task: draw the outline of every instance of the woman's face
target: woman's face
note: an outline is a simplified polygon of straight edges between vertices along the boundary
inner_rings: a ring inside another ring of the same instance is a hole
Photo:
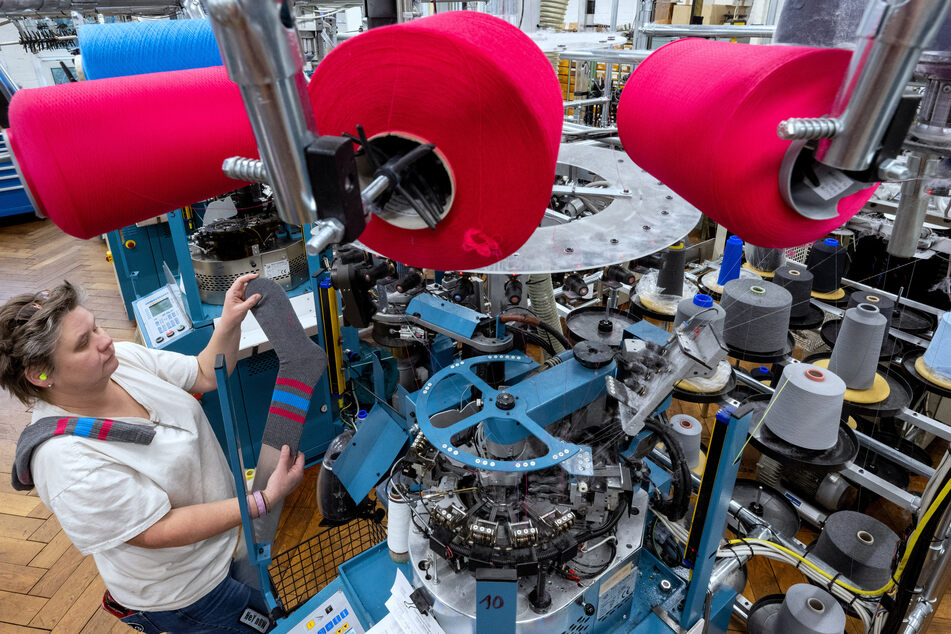
[[[81,306],[72,310],[63,318],[61,334],[54,353],[54,371],[50,377],[51,381],[60,392],[79,391],[93,387],[106,381],[118,367],[118,362],[115,356],[112,338],[96,324],[94,314]]]

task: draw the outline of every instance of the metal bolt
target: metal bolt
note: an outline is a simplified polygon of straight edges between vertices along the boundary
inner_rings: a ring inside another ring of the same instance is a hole
[[[833,137],[839,132],[839,123],[837,119],[831,118],[793,118],[781,122],[777,127],[777,135],[780,139],[787,140],[820,139]]]
[[[651,230],[651,226],[649,225],[645,225],[641,228],[645,231],[647,231]]]
[[[227,177],[237,180],[248,181],[268,184],[269,180],[264,163],[260,160],[235,156],[225,159],[222,165],[222,169]]]
[[[321,413],[325,413],[328,411],[328,407],[325,403],[324,405],[322,405],[320,409]]]
[[[664,578],[659,584],[659,588],[664,595],[672,591],[672,585],[670,581]]]
[[[329,218],[320,220],[315,224],[311,237],[305,244],[305,249],[309,255],[317,255],[325,249],[343,239],[345,232],[345,227],[337,218]]]
[[[672,200],[673,198],[673,196],[671,195],[666,195],[665,198],[667,200]]]
[[[573,248],[569,247],[564,248],[564,252],[569,254],[572,253],[573,253]]]
[[[613,238],[609,240],[612,245],[615,245],[619,243],[618,239],[614,238]]]
[[[666,209],[664,209],[660,211],[661,216],[662,215],[665,216],[669,215],[669,211]]]

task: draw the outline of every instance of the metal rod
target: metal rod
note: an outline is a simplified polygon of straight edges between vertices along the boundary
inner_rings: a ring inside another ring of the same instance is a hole
[[[631,197],[632,194],[628,191],[612,188],[591,187],[562,185],[557,185],[552,188],[553,195],[574,195],[597,196],[626,197]]]
[[[170,14],[177,12],[181,8],[181,4],[177,2],[158,2],[154,0],[97,0],[93,1],[73,0],[0,0],[0,15],[9,17],[68,16],[72,12],[78,12],[84,14],[98,13],[107,15],[113,14],[132,13]]]
[[[908,155],[907,165],[912,174],[912,178],[901,183],[901,196],[887,247],[888,254],[896,257],[911,258],[915,256],[931,198],[929,194],[926,178],[931,161],[929,154],[912,150]]]
[[[316,221],[316,206],[305,159],[304,149],[316,136],[316,128],[307,88],[299,40],[288,5],[266,0],[208,0],[208,9],[213,30],[230,77],[239,86],[266,171],[270,178],[275,202],[282,221],[297,225],[306,225]]]
[[[636,64],[647,58],[653,52],[649,50],[600,49],[594,50],[575,50],[559,51],[559,59],[580,60],[611,61],[616,63],[627,64]]]
[[[578,106],[582,106],[600,104],[610,101],[609,97],[600,97],[596,98],[589,98],[563,102],[564,109],[566,109]]]
[[[896,416],[899,418],[914,425],[919,428],[947,440],[951,440],[951,427],[941,422],[907,408],[905,408]]]
[[[912,472],[930,479],[936,473],[934,469],[904,454],[887,444],[883,443],[856,430],[855,433],[860,443]]]
[[[923,588],[906,619],[907,624],[904,634],[914,634],[927,631],[936,611],[938,603],[944,596],[951,581],[951,557],[948,553],[949,540],[948,533],[951,522],[951,507],[948,507],[943,514],[935,534],[937,543],[932,544],[925,563],[923,566],[916,585]]]
[[[736,25],[673,25],[650,23],[641,27],[640,32],[650,37],[658,37],[675,38],[679,37],[750,38],[760,37],[765,38],[772,38],[776,27],[772,25],[748,25],[744,26]]]
[[[897,505],[912,512],[916,512],[920,508],[921,498],[904,490],[858,466],[852,462],[839,471],[845,477],[851,481],[891,501]]]

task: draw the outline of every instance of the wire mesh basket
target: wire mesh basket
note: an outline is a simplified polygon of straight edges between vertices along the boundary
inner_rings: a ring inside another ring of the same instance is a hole
[[[311,598],[337,577],[337,567],[345,561],[376,545],[386,538],[386,528],[383,523],[365,518],[358,518],[346,524],[327,528],[300,544],[273,557],[269,571],[277,596],[286,612],[290,613]]]

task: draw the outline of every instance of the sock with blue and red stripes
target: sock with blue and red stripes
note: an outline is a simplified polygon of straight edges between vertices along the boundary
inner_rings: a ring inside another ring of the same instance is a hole
[[[278,283],[266,278],[257,278],[248,283],[245,296],[260,294],[261,298],[251,310],[275,351],[279,361],[279,369],[265,427],[253,485],[253,490],[263,490],[277,463],[282,445],[289,445],[293,456],[297,450],[314,388],[326,370],[327,357],[323,349],[310,339],[304,331],[284,290]],[[255,522],[255,537],[258,542],[273,540],[281,510],[279,501],[271,501],[273,506],[268,515]]]

